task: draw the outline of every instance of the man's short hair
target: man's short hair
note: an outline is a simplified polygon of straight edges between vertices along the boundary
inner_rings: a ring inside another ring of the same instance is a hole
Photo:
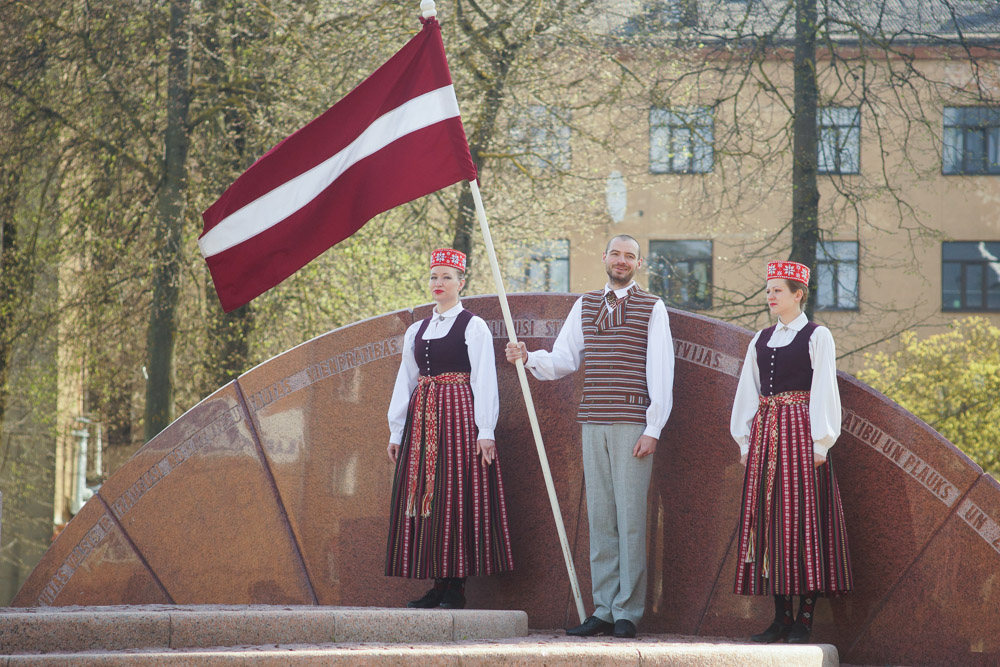
[[[641,259],[641,247],[638,241],[633,237],[629,235],[625,234],[620,234],[610,238],[606,246],[605,255],[610,249],[610,245],[616,240],[627,240],[632,242],[636,244],[637,248],[637,257]]]

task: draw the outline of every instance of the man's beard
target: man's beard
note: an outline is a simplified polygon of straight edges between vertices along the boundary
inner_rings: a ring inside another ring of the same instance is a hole
[[[615,267],[606,267],[606,271],[610,283],[613,284],[628,285],[632,281],[635,271],[634,269],[630,271],[621,279],[616,279],[613,273]]]

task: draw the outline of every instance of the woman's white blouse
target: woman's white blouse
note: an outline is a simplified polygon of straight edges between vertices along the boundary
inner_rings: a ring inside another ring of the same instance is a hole
[[[826,327],[818,326],[811,335],[809,341],[809,352],[813,371],[809,408],[811,431],[815,453],[825,458],[829,449],[833,446],[841,432],[841,403],[836,373],[836,358],[835,345],[831,332]],[[732,436],[740,447],[741,455],[748,453],[751,425],[759,405],[760,381],[756,355],[756,344],[761,332],[756,333],[749,345],[740,377],[732,413],[730,428]],[[791,343],[795,336],[809,321],[804,313],[786,325],[779,321],[766,345],[772,348],[784,347]]]
[[[474,399],[474,415],[480,439],[493,439],[499,412],[498,388],[492,334],[484,320],[474,315],[466,327],[465,338],[471,364],[471,387]],[[390,444],[401,444],[410,397],[418,382],[419,369],[414,356],[415,338],[422,320],[412,324],[405,333],[401,361],[388,411],[388,418],[390,430]],[[440,315],[435,312],[422,337],[423,341],[443,338],[449,333],[457,316],[464,308],[460,303]]]

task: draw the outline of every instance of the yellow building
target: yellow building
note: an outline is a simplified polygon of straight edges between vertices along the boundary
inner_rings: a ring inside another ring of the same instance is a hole
[[[953,319],[976,312],[1000,325],[1000,4],[958,3],[953,18],[943,3],[930,0],[914,3],[885,2],[855,7],[857,16],[846,3],[832,3],[821,21],[817,50],[817,165],[819,194],[816,319],[836,331],[842,370],[855,371],[864,363],[861,353],[889,343],[902,331],[917,328],[923,335],[939,331]],[[605,279],[601,257],[607,238],[626,233],[638,239],[646,263],[637,280],[672,306],[761,328],[768,321],[762,294],[765,261],[788,258],[791,245],[792,189],[793,30],[784,2],[621,2],[606,31],[622,40],[618,57],[643,81],[646,104],[623,104],[616,124],[623,129],[613,158],[579,146],[576,129],[561,109],[532,107],[532,150],[544,154],[546,167],[578,172],[598,164],[605,169],[605,209],[587,229],[538,245],[511,262],[512,289],[581,292],[601,286]],[[766,38],[770,46],[759,57],[752,52]]]

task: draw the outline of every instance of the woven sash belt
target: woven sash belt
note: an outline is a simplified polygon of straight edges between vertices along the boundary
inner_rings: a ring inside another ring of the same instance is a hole
[[[769,578],[770,566],[767,540],[770,532],[770,523],[779,444],[779,433],[778,414],[780,406],[790,406],[808,404],[810,391],[790,391],[772,396],[760,396],[759,408],[754,418],[754,429],[760,442],[754,451],[753,459],[750,463],[752,487],[749,494],[750,530],[746,553],[742,561],[746,563],[753,563],[755,559],[755,542],[759,517],[757,511],[757,499],[760,487],[763,451],[768,451],[765,479],[765,529],[763,535],[765,540],[762,564],[762,578]]]
[[[432,376],[420,376],[417,387],[418,396],[415,406],[415,415],[412,421],[408,468],[408,493],[406,507],[406,517],[416,517],[416,492],[419,473],[420,455],[420,445],[422,438],[425,443],[425,478],[424,493],[420,503],[420,516],[425,518],[430,516],[433,499],[438,448],[438,403],[436,385],[461,385],[470,383],[470,373],[453,372]]]

